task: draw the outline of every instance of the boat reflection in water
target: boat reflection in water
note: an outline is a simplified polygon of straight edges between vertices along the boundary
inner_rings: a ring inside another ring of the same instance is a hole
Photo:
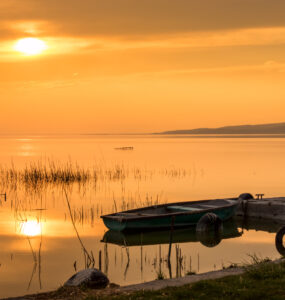
[[[178,243],[197,242],[201,242],[204,246],[208,247],[212,247],[218,245],[222,239],[236,238],[242,235],[237,226],[234,220],[230,220],[223,223],[223,228],[219,231],[209,231],[202,233],[196,231],[196,227],[194,226],[188,228],[180,229],[157,231],[126,232],[122,232],[111,230],[107,231],[103,237],[102,242],[124,246],[133,246],[152,245],[161,244]]]
[[[141,246],[141,270],[143,269],[142,246],[159,245],[160,252],[158,261],[159,263],[159,272],[161,272],[161,265],[162,261],[166,261],[169,274],[169,278],[172,278],[171,256],[172,244],[175,244],[176,270],[176,277],[181,277],[183,265],[182,267],[183,256],[181,252],[181,248],[177,244],[183,243],[198,242],[207,247],[215,247],[224,239],[228,239],[240,237],[242,235],[233,219],[230,220],[224,223],[220,230],[211,230],[204,232],[200,232],[196,231],[196,226],[189,227],[184,229],[178,229],[158,231],[123,232],[111,230],[106,232],[101,242],[118,245],[126,248],[128,260],[124,274],[126,275],[129,265],[129,260],[130,262],[128,247],[137,246]],[[161,257],[161,245],[169,244],[168,250],[168,254],[165,260]]]

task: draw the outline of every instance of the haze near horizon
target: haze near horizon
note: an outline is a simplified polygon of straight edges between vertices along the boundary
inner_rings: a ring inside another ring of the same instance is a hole
[[[88,133],[161,132],[170,129],[181,129],[205,127],[218,127],[236,124],[253,124],[276,123],[284,121],[283,112],[285,108],[284,96],[285,58],[285,20],[283,14],[285,7],[284,0],[250,0],[246,1],[226,0],[177,0],[134,1],[128,0],[87,0],[80,2],[73,0],[41,0],[15,0],[0,2],[0,93],[1,105],[0,134]]]

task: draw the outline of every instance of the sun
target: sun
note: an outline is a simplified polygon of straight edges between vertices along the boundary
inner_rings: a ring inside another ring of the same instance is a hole
[[[35,38],[22,38],[24,39],[20,39],[16,44],[14,48],[17,51],[22,53],[26,55],[35,55],[39,54],[48,48],[45,42],[39,39]]]

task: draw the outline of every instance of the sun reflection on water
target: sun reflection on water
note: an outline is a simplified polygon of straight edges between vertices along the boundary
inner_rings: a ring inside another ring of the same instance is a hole
[[[29,221],[22,222],[20,228],[20,233],[26,236],[33,237],[41,235],[42,231],[42,227],[40,222],[33,220],[27,220]]]

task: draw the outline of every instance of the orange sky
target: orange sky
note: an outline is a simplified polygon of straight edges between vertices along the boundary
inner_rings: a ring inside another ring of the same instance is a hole
[[[0,2],[0,99],[1,103],[0,134],[37,133],[88,133],[153,132],[176,129],[188,129],[198,127],[213,127],[227,125],[284,122],[285,100],[284,80],[285,76],[285,0],[109,0],[6,0]],[[34,37],[46,42],[47,48],[41,54],[26,56],[14,50],[18,39]]]

